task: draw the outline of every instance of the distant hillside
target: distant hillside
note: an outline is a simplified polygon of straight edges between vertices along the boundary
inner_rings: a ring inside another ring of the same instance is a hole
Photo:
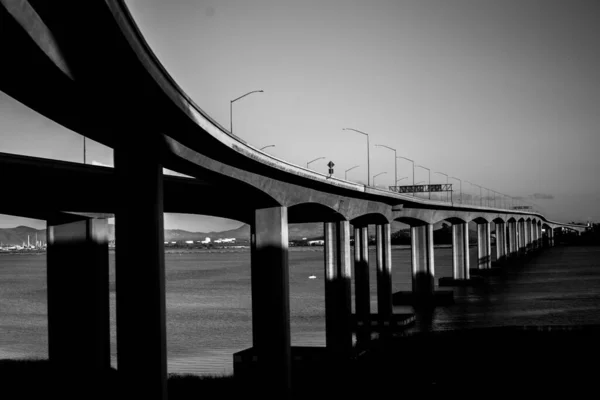
[[[37,229],[25,226],[20,226],[13,228],[8,228],[0,229],[0,242],[5,245],[22,245],[23,243],[27,243],[29,234],[29,241],[31,245],[35,244],[36,236],[37,233],[37,240],[42,241],[46,241],[46,230],[44,229],[39,230]]]
[[[203,240],[208,236],[212,240],[222,238],[232,238],[249,240],[250,236],[250,225],[244,224],[239,227],[231,230],[216,232],[192,232],[184,230],[174,229],[169,229],[165,230],[165,241],[186,241],[191,240],[198,241]],[[20,245],[27,242],[27,234],[31,243],[34,245],[37,233],[37,240],[46,241],[46,229],[38,230],[30,227],[22,226],[14,228],[8,228],[0,229],[0,242],[6,245]],[[290,224],[288,235],[290,240],[315,239],[319,239],[323,238],[323,223],[306,223],[302,224]],[[408,226],[397,222],[392,222],[392,237],[396,243],[410,243]],[[442,229],[442,222],[434,226],[435,233],[434,237],[435,243],[451,243],[450,228]],[[109,240],[115,240],[115,226],[109,223]],[[472,242],[477,240],[476,232],[471,227],[470,234],[470,241]],[[370,225],[369,230],[369,236],[375,236],[375,227]],[[353,229],[351,229],[351,236],[354,235]]]

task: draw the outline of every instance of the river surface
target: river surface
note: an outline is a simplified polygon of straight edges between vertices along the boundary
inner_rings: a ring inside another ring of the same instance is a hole
[[[166,279],[168,367],[169,373],[228,374],[233,372],[233,353],[252,346],[250,275],[250,252],[246,249],[218,251],[169,251],[166,255]],[[454,288],[455,304],[436,308],[432,314],[420,315],[411,331],[440,330],[515,325],[519,326],[600,324],[600,247],[558,247],[547,250],[523,266],[509,266],[505,275],[488,277],[484,286],[469,288]],[[46,254],[1,254],[0,259],[0,358],[47,358]],[[325,346],[323,248],[290,248],[290,294],[292,345]],[[393,291],[411,290],[410,251],[409,246],[393,246]],[[435,249],[435,278],[452,276],[452,256],[450,246],[440,246]],[[114,268],[114,251],[110,255],[111,303],[111,340],[113,363],[116,367]],[[372,313],[376,311],[376,279],[373,247],[370,254],[371,272]],[[414,310],[410,306],[393,308],[395,313],[410,313]],[[471,267],[475,266],[477,247],[470,247]]]

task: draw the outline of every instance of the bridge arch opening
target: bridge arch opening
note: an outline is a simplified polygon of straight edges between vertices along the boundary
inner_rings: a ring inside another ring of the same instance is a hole
[[[46,222],[42,214],[32,218],[35,212],[24,210],[14,212],[3,209],[0,215],[0,268],[2,275],[0,282],[0,301],[3,305],[3,318],[6,323],[0,324],[0,359],[48,358],[48,298],[46,278],[47,274],[47,267],[45,250],[47,241],[46,232]]]

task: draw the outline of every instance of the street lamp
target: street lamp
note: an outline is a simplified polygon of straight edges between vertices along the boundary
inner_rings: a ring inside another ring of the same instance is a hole
[[[358,167],[359,167],[359,165],[355,165],[357,166],[354,166],[346,170],[345,171],[345,180],[347,180],[347,172]]]
[[[482,206],[482,190],[481,192],[482,187],[481,186],[465,180],[465,182],[466,182],[472,185],[477,186],[480,188],[480,206]]]
[[[412,163],[413,171],[412,179],[412,183],[413,187],[415,185],[414,176],[414,161],[410,159],[401,156],[397,156],[397,158],[401,158],[409,161]],[[413,192],[413,198],[415,195],[414,190]]]
[[[309,164],[320,159],[324,159],[326,157],[319,157],[315,159],[308,162],[307,161],[306,168],[308,168]]]
[[[396,183],[397,181],[397,160],[396,149],[394,149],[388,146],[384,145],[375,144],[376,147],[383,147],[391,150],[394,151],[395,157],[394,159],[395,163],[395,176],[394,178]]]
[[[462,180],[458,179],[460,178],[453,177],[449,177],[452,179],[458,180],[460,183],[460,196],[459,200],[462,205]]]
[[[367,133],[351,128],[344,128],[341,130],[351,130],[364,135],[367,137],[367,159],[368,169],[367,173],[368,181],[367,186],[370,186],[370,169],[369,150],[369,136]]]
[[[381,172],[381,173],[374,175],[373,178],[374,185],[373,185],[375,188],[375,178],[380,175],[387,173],[388,172]]]
[[[86,136],[83,136],[83,163],[86,164]]]
[[[446,176],[447,180],[447,185],[448,183],[448,178],[449,178],[447,174],[440,172],[435,172],[433,173],[440,174]],[[448,201],[448,197],[449,197],[447,193],[447,199]]]
[[[264,91],[262,90],[253,90],[255,91],[251,91],[235,99],[230,101],[230,133],[234,134],[233,133],[232,114],[232,106],[235,101],[240,100],[240,99],[253,93],[261,93]]]
[[[275,145],[266,145],[268,146],[261,147],[260,150],[263,150],[270,147],[275,147]]]
[[[422,169],[427,169],[429,173],[429,180],[428,187],[429,199],[431,199],[430,182],[430,173],[431,175],[430,169],[421,165],[417,165],[414,167],[424,168]]]

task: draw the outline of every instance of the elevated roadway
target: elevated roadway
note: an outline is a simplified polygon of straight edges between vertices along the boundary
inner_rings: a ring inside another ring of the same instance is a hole
[[[324,222],[325,243],[327,347],[333,356],[346,357],[352,349],[350,290],[351,277],[350,224],[354,232],[354,275],[356,316],[367,330],[359,333],[357,347],[369,340],[370,302],[368,243],[368,225],[375,225],[377,234],[378,318],[389,319],[392,313],[390,223],[397,220],[411,225],[413,289],[416,299],[427,300],[434,294],[433,224],[448,220],[453,228],[454,274],[457,280],[469,280],[468,221],[478,225],[478,269],[491,268],[491,223],[496,224],[497,260],[503,261],[539,250],[544,226],[551,237],[555,227],[585,228],[551,221],[537,212],[431,201],[370,187],[309,171],[263,152],[227,131],[198,107],[172,79],[149,48],[123,1],[46,2],[41,0],[0,0],[0,26],[3,49],[0,67],[0,90],[59,124],[114,149],[115,169],[110,169],[0,154],[4,190],[11,193],[0,200],[0,213],[43,213],[48,222],[49,359],[60,371],[82,362],[86,368],[107,372],[109,352],[106,220],[83,215],[75,221],[63,212],[114,213],[118,227],[116,260],[117,288],[117,346],[119,374],[123,380],[123,396],[151,399],[166,399],[166,352],[163,211],[184,212],[221,216],[247,222],[252,226],[252,280],[253,346],[258,362],[258,379],[281,399],[289,395],[291,384],[291,365],[287,242],[289,222]],[[19,175],[39,177],[34,184],[44,192],[40,199],[35,198],[27,180],[19,180]],[[194,177],[190,179],[163,176],[162,167]],[[103,373],[73,377],[84,385]],[[82,361],[81,352],[91,354]]]

